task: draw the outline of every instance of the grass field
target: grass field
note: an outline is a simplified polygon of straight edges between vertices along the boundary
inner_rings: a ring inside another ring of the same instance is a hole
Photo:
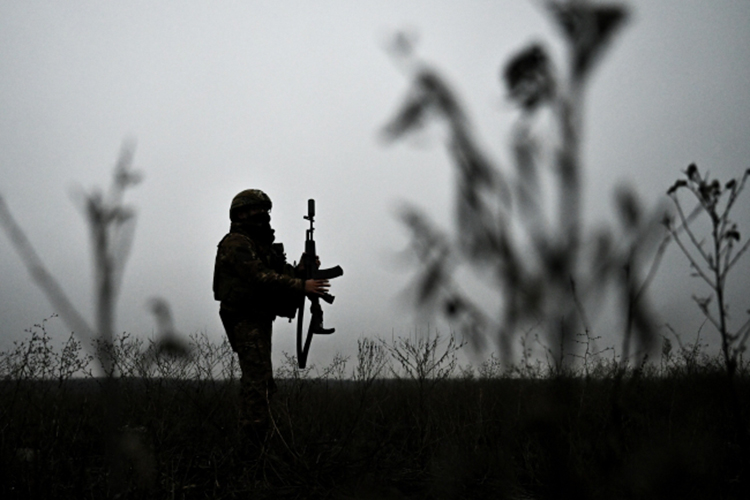
[[[740,482],[742,457],[727,401],[725,377],[718,362],[695,350],[682,349],[657,363],[623,373],[600,361],[586,377],[583,371],[557,374],[479,369],[476,373],[458,369],[412,377],[385,368],[398,361],[382,342],[363,341],[351,377],[343,362],[316,375],[296,371],[290,362],[278,368],[279,391],[272,404],[276,430],[258,459],[242,446],[235,424],[238,405],[238,383],[227,344],[213,346],[203,337],[193,337],[193,346],[201,357],[145,362],[147,346],[126,337],[119,345],[122,377],[116,379],[117,424],[112,424],[104,378],[72,376],[72,367],[87,369],[86,355],[72,339],[64,350],[51,349],[41,333],[1,356],[3,380],[0,390],[0,441],[3,478],[0,488],[1,498],[105,498],[111,495],[111,462],[106,444],[116,437],[127,498],[745,498],[747,487]],[[750,389],[747,369],[742,369],[736,381],[746,416]]]

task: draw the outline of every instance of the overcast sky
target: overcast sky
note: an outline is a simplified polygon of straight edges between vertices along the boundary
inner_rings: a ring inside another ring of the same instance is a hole
[[[196,1],[130,2],[2,0],[0,14],[0,192],[48,266],[84,313],[91,317],[91,277],[88,232],[71,193],[107,184],[123,139],[136,139],[135,163],[145,179],[126,199],[137,209],[138,220],[133,250],[126,270],[116,329],[148,338],[156,327],[144,304],[150,297],[161,296],[171,304],[178,330],[185,334],[203,331],[218,341],[223,334],[211,288],[215,248],[228,228],[228,205],[235,193],[249,187],[264,189],[274,201],[272,222],[291,259],[297,259],[303,247],[307,198],[318,202],[317,245],[324,266],[341,264],[346,274],[333,283],[336,305],[326,308],[326,320],[338,333],[314,343],[310,362],[321,362],[336,349],[350,355],[358,337],[409,333],[418,322],[402,298],[412,268],[400,257],[409,240],[395,213],[404,200],[422,207],[447,228],[451,226],[452,168],[438,133],[425,133],[416,140],[384,145],[378,134],[397,108],[409,83],[384,49],[389,37],[402,28],[418,34],[418,54],[441,70],[466,106],[485,149],[502,163],[514,114],[497,76],[508,57],[535,39],[558,47],[558,38],[536,1],[440,1],[212,2]],[[750,0],[643,0],[627,2],[633,9],[630,23],[617,37],[591,83],[587,99],[584,151],[587,219],[603,224],[609,218],[613,188],[620,182],[630,183],[653,206],[691,161],[723,179],[741,174],[750,164]],[[24,330],[55,312],[32,282],[5,235],[0,235],[0,350],[25,337]],[[688,278],[684,259],[672,248],[652,292],[663,317],[692,341],[702,321],[689,296],[706,291],[697,280]],[[750,261],[745,259],[733,285],[736,315],[750,306],[745,292]],[[293,326],[282,320],[276,322],[275,357],[294,350]],[[742,228],[750,225],[748,192],[738,208]],[[70,331],[58,322],[51,327],[57,336]]]

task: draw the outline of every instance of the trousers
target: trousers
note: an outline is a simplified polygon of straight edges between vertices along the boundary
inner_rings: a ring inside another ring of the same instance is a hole
[[[241,370],[240,389],[239,422],[240,428],[245,431],[264,432],[268,428],[270,421],[270,401],[277,389],[273,376],[272,360],[271,356],[272,348],[272,318],[238,314],[232,312],[220,311],[220,316],[233,351],[237,353]]]

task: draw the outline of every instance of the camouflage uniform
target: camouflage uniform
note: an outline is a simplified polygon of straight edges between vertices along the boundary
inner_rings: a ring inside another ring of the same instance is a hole
[[[264,241],[256,237],[247,225],[237,221],[233,221],[229,232],[218,245],[214,274],[214,298],[220,301],[220,316],[232,348],[238,355],[242,374],[241,385],[240,426],[245,433],[262,438],[269,425],[269,402],[276,389],[272,371],[271,350],[272,323],[276,316],[293,317],[304,293],[304,282],[296,276],[296,270],[288,264],[281,244],[272,244],[273,237]],[[270,201],[264,193],[256,190],[248,190],[241,193],[233,200],[232,209],[238,208],[236,201],[244,192],[251,201],[259,196],[262,202],[267,200],[267,207],[264,202],[259,208],[270,208]]]

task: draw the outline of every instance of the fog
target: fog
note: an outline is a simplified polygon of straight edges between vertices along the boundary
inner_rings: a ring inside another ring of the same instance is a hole
[[[228,229],[228,206],[235,193],[247,188],[262,188],[273,200],[272,223],[291,260],[297,260],[303,249],[307,198],[317,199],[317,242],[323,267],[341,264],[346,274],[332,283],[336,304],[326,307],[326,325],[338,328],[334,336],[314,340],[310,362],[323,363],[336,351],[352,356],[358,337],[405,335],[428,324],[446,334],[450,325],[414,314],[405,291],[414,268],[406,257],[409,236],[395,215],[402,202],[415,203],[448,228],[452,223],[453,172],[438,130],[428,130],[409,141],[385,144],[379,134],[402,100],[409,81],[385,50],[390,38],[401,29],[415,35],[418,54],[439,69],[462,99],[484,148],[502,165],[507,159],[507,138],[515,113],[497,76],[505,60],[534,39],[560,49],[559,39],[538,2],[505,0],[492,2],[381,1],[341,2],[0,2],[0,193],[46,264],[84,314],[91,318],[92,272],[87,229],[80,210],[80,193],[108,183],[122,143],[128,138],[136,142],[135,165],[144,175],[143,183],[129,192],[126,201],[138,211],[135,240],[125,273],[117,317],[117,331],[150,338],[157,328],[145,305],[152,296],[169,301],[178,331],[185,335],[203,331],[218,342],[224,334],[210,287],[216,246]],[[642,199],[653,207],[691,161],[724,181],[750,168],[750,3],[737,1],[644,0],[628,2],[633,14],[596,71],[587,93],[584,128],[585,218],[589,224],[605,224],[613,213],[611,195],[619,183],[633,184]],[[27,336],[25,330],[56,312],[30,279],[5,234],[0,240],[0,350]],[[690,295],[707,293],[704,285],[690,276],[686,260],[672,246],[650,293],[663,319],[691,342],[703,323]],[[750,260],[744,260],[730,282],[736,320],[745,313]],[[294,324],[276,320],[274,356],[294,351]],[[750,220],[748,194],[735,209],[743,239]],[[604,323],[596,333],[614,345],[617,326]],[[49,324],[55,336],[67,336],[70,329],[57,320]],[[717,336],[706,327],[704,335],[715,342]]]

